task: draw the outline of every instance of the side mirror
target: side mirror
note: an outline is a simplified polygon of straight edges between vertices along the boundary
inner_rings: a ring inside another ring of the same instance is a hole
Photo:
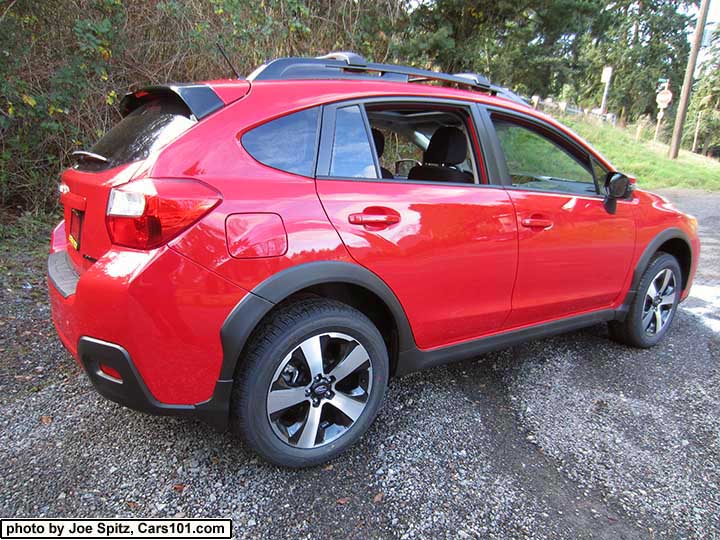
[[[630,179],[625,175],[618,172],[609,172],[606,176],[604,183],[605,195],[604,205],[609,214],[615,214],[617,205],[617,199],[626,198],[630,190]]]

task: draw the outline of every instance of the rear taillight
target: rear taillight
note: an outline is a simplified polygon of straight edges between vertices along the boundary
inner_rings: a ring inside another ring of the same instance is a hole
[[[180,179],[142,179],[111,190],[106,215],[106,223],[111,240],[114,244],[139,249],[151,249],[166,243],[186,229],[206,214],[220,202],[221,196],[217,191],[197,181]]]

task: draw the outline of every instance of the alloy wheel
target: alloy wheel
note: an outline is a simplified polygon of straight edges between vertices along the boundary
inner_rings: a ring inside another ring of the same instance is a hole
[[[669,322],[676,299],[676,280],[674,272],[670,268],[665,268],[659,272],[651,281],[645,296],[643,308],[642,327],[647,334],[654,335],[658,334]]]
[[[365,409],[372,389],[373,366],[367,350],[353,337],[338,332],[328,332],[309,337],[292,350],[282,361],[274,374],[267,393],[267,416],[274,432],[283,442],[297,448],[310,449],[326,445],[341,436],[354,425]]]

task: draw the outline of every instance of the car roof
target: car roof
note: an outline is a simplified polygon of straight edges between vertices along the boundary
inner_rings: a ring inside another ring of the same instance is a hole
[[[612,164],[579,135],[553,118],[529,106],[499,95],[493,95],[482,92],[432,84],[388,81],[370,78],[352,79],[328,79],[263,80],[250,82],[250,89],[247,93],[266,102],[273,111],[269,111],[268,119],[306,108],[339,102],[372,98],[425,98],[448,99],[475,103],[500,108],[534,117],[554,127],[574,139],[583,143],[602,164],[615,171]],[[225,80],[205,81],[209,86],[222,85],[226,93],[233,84],[244,86],[249,84],[245,79],[233,81]]]

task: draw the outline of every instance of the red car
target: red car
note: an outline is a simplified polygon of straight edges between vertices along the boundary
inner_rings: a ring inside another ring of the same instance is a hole
[[[48,268],[53,319],[59,335],[103,397],[145,412],[199,417],[222,430],[232,426],[251,448],[273,463],[305,467],[329,460],[359,439],[377,415],[390,377],[478,355],[519,342],[607,321],[613,338],[636,347],[652,347],[667,333],[679,302],[688,296],[700,253],[696,220],[676,210],[665,199],[641,190],[573,132],[477,74],[449,75],[407,67],[369,63],[352,53],[317,58],[282,58],[264,65],[246,79],[148,87],[123,98],[122,120],[88,151],[77,152],[77,164],[63,173],[60,189],[65,218],[53,232]]]

